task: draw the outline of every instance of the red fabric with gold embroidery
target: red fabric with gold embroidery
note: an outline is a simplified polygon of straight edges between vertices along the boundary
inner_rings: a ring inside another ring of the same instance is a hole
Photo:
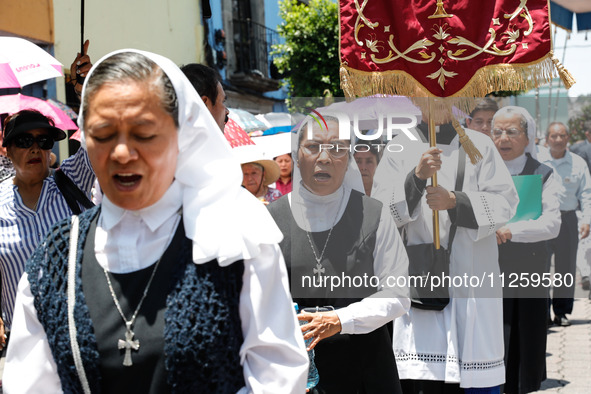
[[[385,83],[393,83],[393,79],[387,80],[389,76],[399,78],[408,77],[416,87],[416,81],[433,96],[445,97],[465,94],[464,88],[473,83],[488,85],[480,88],[488,91],[497,90],[499,86],[507,87],[506,80],[502,85],[495,84],[495,78],[504,78],[503,70],[534,65],[548,59],[551,55],[550,29],[547,0],[340,0],[341,62],[351,78],[368,78],[367,72],[381,72]],[[390,86],[382,92],[413,95],[408,84],[404,87]],[[554,70],[537,68],[535,78],[547,78]],[[486,76],[477,74],[479,70],[486,70]],[[378,93],[380,89],[374,86],[372,93]],[[429,18],[438,14],[438,18]]]

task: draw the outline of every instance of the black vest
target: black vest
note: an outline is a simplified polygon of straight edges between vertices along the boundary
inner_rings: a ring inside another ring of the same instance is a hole
[[[288,268],[292,297],[301,307],[331,305],[337,307],[343,307],[375,293],[376,288],[364,284],[359,287],[354,285],[360,283],[360,278],[370,277],[374,274],[373,265],[373,256],[376,240],[376,234],[380,219],[382,204],[378,201],[353,190],[350,195],[344,214],[335,226],[331,235],[321,262],[325,270],[321,276],[341,278],[341,286],[331,288],[331,282],[320,280],[315,272],[316,262],[310,243],[310,238],[319,257],[325,244],[329,231],[307,233],[296,224],[287,197],[283,197],[268,206],[270,212],[284,236],[280,246]],[[352,284],[346,283],[349,277]]]
[[[367,334],[338,334],[320,341],[315,349],[315,361],[320,377],[320,381],[317,390],[328,394],[379,393],[400,394],[401,390],[392,348],[391,335],[385,325]],[[381,215],[382,203],[356,191],[352,191],[343,216],[335,226],[326,248],[325,254],[321,262],[325,269],[322,277],[331,276],[357,278],[369,277],[373,275],[373,255],[376,244],[376,237]],[[301,282],[303,276],[315,276],[313,272],[316,263],[307,234],[295,223],[287,197],[285,196],[267,206],[284,235],[280,246],[287,264],[290,277],[292,296],[301,307],[309,307],[331,305],[337,308],[345,307],[376,292],[376,288],[370,286],[358,288],[354,286],[344,286],[331,291],[330,284],[326,287],[302,287]],[[324,245],[329,231],[309,234],[319,255]]]
[[[512,280],[517,277],[522,273],[527,273],[531,276],[532,272],[541,275],[546,271],[547,252],[546,241],[542,241],[529,243],[522,243],[509,241],[499,246],[499,261],[501,272],[505,274],[504,297],[544,297],[547,290],[542,286],[510,286]],[[541,163],[534,159],[527,153],[527,159],[526,164],[520,175],[542,175],[542,182],[543,184],[548,180],[554,170],[546,165]],[[513,285],[520,282],[516,280]]]
[[[91,224],[96,222],[99,210],[95,208],[80,214],[80,234],[77,264],[75,321],[82,360],[93,393],[150,392],[196,393],[201,392],[234,393],[245,384],[239,354],[243,340],[239,310],[239,303],[244,267],[242,260],[221,268],[216,260],[197,265],[192,262],[192,242],[185,237],[182,222],[172,242],[165,252],[151,288],[141,310],[134,331],[140,342],[140,350],[132,354],[133,366],[125,368],[117,342],[124,334],[124,320],[112,313],[115,307],[107,286],[104,274],[94,258],[90,261],[83,259],[85,246],[88,239],[87,255],[94,251],[94,237],[88,238]],[[82,392],[73,360],[68,333],[66,281],[70,223],[69,218],[56,225],[31,258],[27,270],[39,320],[44,327],[64,392],[69,394]],[[128,320],[141,295],[136,293],[137,288],[143,289],[153,266],[134,273],[112,276],[113,284]],[[83,291],[83,283],[90,287]],[[44,276],[38,277],[41,269]]]

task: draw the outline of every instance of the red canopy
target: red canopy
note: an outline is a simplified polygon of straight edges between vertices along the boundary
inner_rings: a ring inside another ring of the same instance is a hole
[[[348,96],[366,96],[372,94],[400,94],[410,96],[428,96],[445,97],[456,96],[479,97],[496,90],[518,90],[532,88],[550,80],[554,73],[554,62],[561,72],[565,72],[552,52],[547,0],[491,0],[485,1],[463,0],[340,0],[341,56],[341,72],[343,89]],[[567,73],[563,73],[566,88],[574,83]]]

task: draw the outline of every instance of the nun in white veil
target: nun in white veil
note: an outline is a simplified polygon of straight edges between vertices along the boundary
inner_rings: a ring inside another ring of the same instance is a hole
[[[84,133],[84,143],[105,195],[101,206],[57,224],[34,254],[19,285],[15,318],[4,375],[5,393],[38,392],[142,392],[151,393],[174,392],[257,393],[304,392],[308,361],[288,290],[287,274],[277,242],[283,237],[264,207],[241,186],[241,170],[199,95],[176,65],[162,56],[135,50],[120,50],[106,56],[97,62],[85,80],[79,124]]]
[[[549,275],[547,263],[548,254],[546,240],[557,237],[561,224],[561,214],[559,208],[559,194],[562,188],[560,181],[556,179],[552,169],[536,160],[536,149],[535,145],[536,127],[535,121],[524,107],[506,106],[496,112],[493,118],[491,136],[509,171],[516,180],[516,185],[520,183],[519,177],[538,178],[536,182],[541,182],[541,195],[534,196],[521,193],[517,215],[520,214],[522,206],[542,208],[536,218],[513,218],[509,223],[497,230],[497,242],[499,246],[499,263],[506,285],[518,278],[529,278],[531,287],[521,281],[519,287],[507,286],[503,287],[503,318],[506,372],[504,389],[506,393],[526,393],[539,390],[542,381],[546,379],[546,346],[548,311],[548,291],[546,287],[534,285]]]
[[[506,106],[497,111],[493,118],[493,125],[492,138],[511,175],[530,175],[535,173],[535,169],[544,166],[552,172],[550,168],[537,161],[537,151],[535,143],[536,129],[535,121],[525,108],[514,106]],[[516,242],[534,242],[547,239],[555,238],[559,232],[560,220],[556,221],[560,216],[558,196],[561,192],[562,187],[559,180],[548,174],[544,180],[542,192],[542,214],[535,220],[513,222],[497,230],[497,239],[499,243],[504,243],[509,240]],[[514,138],[507,135],[509,129],[521,130],[521,133]],[[497,133],[502,132],[500,136],[495,137],[495,128]]]
[[[292,296],[301,308],[328,307],[335,310],[299,314],[298,319],[308,322],[301,327],[306,340],[310,341],[309,349],[315,348],[315,360],[319,375],[319,390],[328,393],[386,392],[391,393],[401,392],[391,345],[391,341],[386,324],[407,311],[410,305],[404,285],[408,264],[407,256],[392,218],[379,201],[364,195],[361,177],[351,153],[350,139],[340,139],[338,120],[320,112],[323,121],[318,123],[308,117],[299,129],[292,147],[296,165],[294,169],[294,191],[267,206],[285,236],[280,245],[289,271]]]

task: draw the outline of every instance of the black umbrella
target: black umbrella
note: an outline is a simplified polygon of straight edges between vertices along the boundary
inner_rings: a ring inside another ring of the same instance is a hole
[[[85,11],[84,13],[85,5],[85,1],[83,0],[81,0],[81,42],[80,40],[81,48],[81,52],[79,53],[83,54],[84,52],[84,17]]]
[[[85,11],[84,13],[85,7],[85,0],[81,0],[81,41],[80,43],[81,47],[80,54],[83,55],[85,54],[84,47],[84,19]],[[83,84],[85,78],[80,76],[81,75],[77,75],[75,79],[79,82],[77,83]]]

